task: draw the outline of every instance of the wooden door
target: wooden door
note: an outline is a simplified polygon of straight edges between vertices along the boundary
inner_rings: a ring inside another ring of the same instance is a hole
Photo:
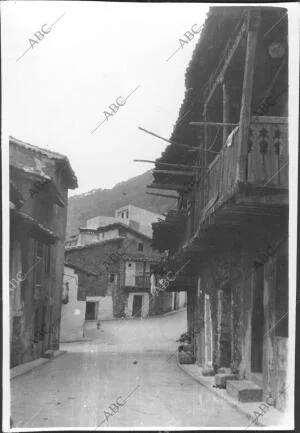
[[[134,295],[133,302],[132,316],[137,317],[141,317],[142,307],[142,302],[143,296],[141,295]]]

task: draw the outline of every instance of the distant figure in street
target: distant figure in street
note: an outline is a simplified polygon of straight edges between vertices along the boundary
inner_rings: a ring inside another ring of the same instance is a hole
[[[97,329],[100,329],[100,320],[98,320],[97,323]]]

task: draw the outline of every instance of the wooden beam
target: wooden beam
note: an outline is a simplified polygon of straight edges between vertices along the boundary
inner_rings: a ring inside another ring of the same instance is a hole
[[[229,117],[229,109],[230,111],[228,86],[225,80],[222,85],[223,97],[223,102],[222,106],[223,110],[223,122],[225,125],[228,123]],[[225,126],[223,129],[223,145],[224,145],[227,139],[229,134],[229,130],[227,126]]]
[[[191,169],[206,169],[207,167],[200,166],[196,165],[176,164],[159,162],[147,160],[134,160],[134,162],[143,162],[154,163],[158,166],[165,166],[177,168],[181,168],[186,169],[184,168]]]
[[[214,122],[195,122],[193,121],[188,123],[193,126],[203,126],[201,125],[207,126],[211,126],[222,127],[235,126],[233,127],[240,125],[237,123],[232,123]]]
[[[146,194],[156,196],[168,198],[177,199],[180,197],[178,196],[170,195],[157,193],[147,192],[146,193]]]
[[[220,82],[224,81],[223,80],[224,75],[232,59],[243,36],[247,29],[245,21],[241,26],[239,32],[233,42],[230,44],[231,46],[226,47],[224,51],[228,49],[227,57],[225,58],[223,66],[218,74],[217,74],[210,91],[209,92],[204,105],[207,106],[208,103],[215,91]]]
[[[169,174],[181,176],[195,176],[196,172],[189,171],[185,171],[167,170],[153,170],[153,174]]]
[[[238,155],[236,176],[238,182],[247,182],[247,166],[248,138],[249,128],[251,121],[251,113],[252,97],[254,74],[256,55],[256,50],[258,34],[258,28],[260,24],[260,12],[256,8],[253,12],[249,11],[249,15],[248,19],[249,23],[249,27],[247,39],[246,53],[243,84],[240,117],[240,123],[238,141]]]
[[[288,122],[288,117],[270,116],[252,116],[251,119],[251,123],[270,123],[287,124]]]
[[[172,141],[171,141],[158,135],[158,134],[153,133],[141,127],[138,127],[140,130],[154,136],[157,138],[158,138],[173,145],[177,146],[191,150],[195,149],[195,151],[198,151],[199,149],[197,147],[185,145],[186,144],[182,144]]]
[[[145,186],[148,188],[158,189],[173,190],[183,190],[184,186],[185,185],[175,184],[164,184],[154,183],[150,185]]]
[[[266,108],[264,108],[264,104],[268,105],[267,99],[271,96],[271,93],[274,86],[286,62],[286,60],[284,57],[274,76],[267,90],[264,95],[263,99],[260,103],[257,111],[253,113],[254,115],[258,116],[263,115],[266,110]],[[262,114],[259,113],[262,112]]]

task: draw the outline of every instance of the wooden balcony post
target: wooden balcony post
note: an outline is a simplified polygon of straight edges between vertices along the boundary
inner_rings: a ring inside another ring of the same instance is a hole
[[[203,178],[203,206],[204,208],[207,199],[208,193],[207,188],[208,190],[208,173],[206,172]],[[204,148],[205,150],[208,149],[208,133],[207,126],[205,123],[204,128]],[[204,152],[204,166],[207,167],[208,165],[208,158],[207,153],[209,152]],[[207,104],[205,104],[204,107],[204,122],[207,122]]]
[[[248,25],[248,30],[245,65],[241,106],[240,114],[239,131],[238,150],[237,181],[247,182],[246,173],[248,142],[248,133],[251,120],[251,109],[255,59],[257,40],[259,24],[260,24],[260,11],[257,9],[252,12],[249,12]]]
[[[223,98],[223,123],[225,124],[229,123],[229,96],[228,87],[226,81],[224,80],[222,84]],[[228,136],[228,126],[224,126],[223,129],[223,145],[224,145]]]

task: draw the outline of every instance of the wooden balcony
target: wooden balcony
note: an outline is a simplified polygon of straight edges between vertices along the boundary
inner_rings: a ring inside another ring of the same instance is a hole
[[[169,249],[175,248],[181,240],[185,233],[185,228],[188,218],[187,212],[182,210],[178,211],[173,210],[168,212],[164,221],[157,222],[152,224],[153,232],[152,247],[161,251]]]
[[[275,198],[276,192],[280,193],[288,191],[288,129],[287,118],[281,117],[253,117],[249,129],[248,143],[242,143],[242,146],[247,146],[247,152],[245,172],[245,177],[242,181],[238,181],[239,157],[239,131],[237,127],[228,138],[220,153],[209,166],[207,173],[200,187],[200,191],[196,199],[196,203],[195,214],[196,220],[204,220],[213,208],[214,211],[240,191],[241,183],[251,195],[255,195],[258,190],[261,196],[262,190],[265,190],[267,195],[271,193]],[[263,198],[257,201],[264,205]],[[280,201],[278,198],[278,203],[273,203],[280,205]]]
[[[135,277],[135,287],[139,287],[150,288],[150,274],[146,274],[144,275],[140,275]]]

